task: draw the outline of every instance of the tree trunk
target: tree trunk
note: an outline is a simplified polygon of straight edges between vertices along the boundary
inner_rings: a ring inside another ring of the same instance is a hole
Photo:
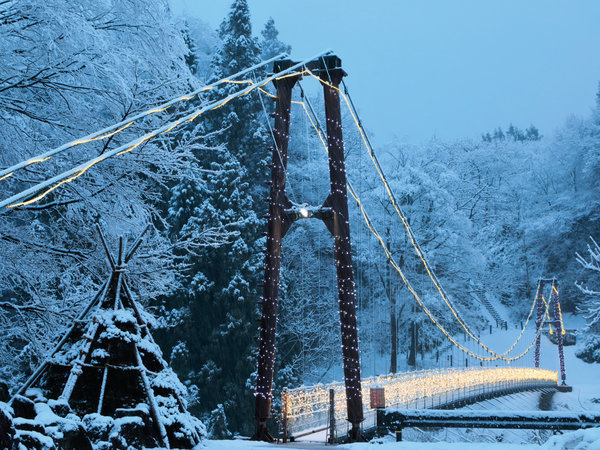
[[[397,373],[397,351],[398,353],[397,344],[398,340],[397,331],[396,305],[397,303],[392,302],[390,306],[390,327],[391,349],[390,373]]]

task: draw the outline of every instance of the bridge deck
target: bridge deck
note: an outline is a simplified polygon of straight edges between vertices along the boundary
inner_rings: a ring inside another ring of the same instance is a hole
[[[362,427],[364,431],[377,428],[377,410],[369,406],[369,387],[383,387],[385,391],[385,406],[389,408],[420,409],[425,408],[452,409],[483,401],[490,398],[508,395],[516,392],[538,390],[557,390],[556,373],[537,369],[495,369],[434,370],[392,375],[363,380],[364,421]],[[300,388],[286,391],[283,399],[284,411],[282,436],[284,440],[310,435],[312,440],[328,433],[330,426],[329,418],[333,415],[335,419],[333,435],[334,439],[345,436],[347,425],[343,387],[336,384]],[[330,396],[332,390],[334,395]]]

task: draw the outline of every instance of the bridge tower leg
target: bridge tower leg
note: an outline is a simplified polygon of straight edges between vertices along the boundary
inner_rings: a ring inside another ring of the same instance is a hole
[[[347,405],[348,420],[352,426],[349,437],[351,441],[361,440],[360,425],[364,419],[363,412],[355,299],[355,287],[351,249],[346,176],[340,104],[339,86],[345,73],[341,68],[341,61],[335,57],[329,57],[324,60],[325,67],[320,71],[319,75],[323,81],[325,104],[326,123],[330,178],[330,193],[323,206],[332,208],[333,214],[323,221],[334,237],[334,243],[338,288],[338,299],[342,341],[343,362]]]
[[[255,392],[255,418],[258,424],[253,440],[274,441],[268,430],[266,422],[271,417],[272,387],[274,370],[276,329],[282,240],[291,223],[284,211],[292,206],[286,196],[286,171],[289,136],[292,90],[299,77],[294,75],[276,81],[277,92],[274,128],[273,132],[275,145],[272,149],[271,183],[269,203],[268,226],[264,270],[263,295],[261,299],[262,307],[260,342],[258,358],[258,371]],[[290,61],[275,62],[274,72],[285,70],[291,65]]]
[[[566,385],[566,376],[564,359],[563,344],[563,333],[562,324],[560,318],[561,316],[559,298],[558,283],[555,278],[552,283],[552,292],[551,296],[554,303],[553,307],[554,315],[554,319],[555,329],[557,340],[557,344],[559,356],[559,360],[560,370],[562,385]]]
[[[538,287],[536,293],[537,310],[536,319],[536,330],[539,330],[542,323],[544,319],[544,305],[543,298],[544,280],[540,279],[538,282]],[[536,336],[535,349],[534,360],[535,368],[540,368],[540,352],[541,336],[541,332]]]

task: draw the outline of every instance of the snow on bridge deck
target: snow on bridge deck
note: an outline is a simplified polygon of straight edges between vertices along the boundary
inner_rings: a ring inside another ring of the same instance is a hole
[[[438,410],[419,410],[398,409],[394,410],[378,410],[378,424],[381,428],[399,430],[408,427],[417,427],[482,428],[546,429],[559,430],[573,430],[596,427],[600,425],[600,414],[592,412],[556,411],[508,411],[498,410],[494,411]]]

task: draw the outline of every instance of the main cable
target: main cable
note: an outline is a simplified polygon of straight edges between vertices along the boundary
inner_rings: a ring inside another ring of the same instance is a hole
[[[210,103],[175,121],[169,123],[119,147],[81,164],[72,169],[55,176],[43,182],[37,184],[0,202],[0,214],[11,208],[28,205],[40,200],[63,184],[68,183],[79,177],[92,167],[97,164],[113,156],[130,152],[145,142],[156,136],[169,132],[181,125],[193,121],[205,112],[221,108],[233,99],[247,95],[254,90],[262,87],[272,81],[298,75],[295,70],[303,67],[306,63],[331,52],[328,50],[294,65],[282,71],[264,78],[257,84],[253,84],[222,99]],[[46,188],[47,190],[30,200],[21,201]]]
[[[134,116],[90,134],[84,137],[74,140],[39,155],[30,158],[5,169],[0,170],[0,181],[12,176],[15,172],[28,166],[48,160],[53,156],[76,146],[94,141],[103,140],[113,136],[125,130],[138,120],[147,116],[161,112],[182,101],[188,101],[202,93],[213,89],[222,84],[227,83],[240,84],[249,83],[249,80],[242,80],[236,81],[235,79],[252,71],[283,57],[287,56],[287,53],[282,53],[274,57],[259,63],[246,69],[186,94],[172,99],[160,105],[143,112],[139,113]]]
[[[370,221],[358,196],[348,180],[347,188],[356,201],[361,210],[362,214],[369,229],[376,237],[382,245],[390,263],[399,273],[405,284],[425,313],[429,316],[432,321],[453,344],[466,353],[476,358],[488,361],[502,359],[510,362],[522,357],[533,347],[533,343],[521,354],[515,357],[509,358],[504,358],[517,344],[523,335],[529,321],[533,313],[537,299],[537,293],[529,313],[527,320],[518,337],[504,353],[499,354],[489,349],[487,351],[496,357],[490,358],[481,357],[472,352],[459,344],[457,340],[451,336],[431,313],[414,290],[399,267],[391,258],[391,253]],[[328,148],[323,137],[324,133],[309,99],[305,98],[307,103],[296,101],[292,103],[300,104],[309,118],[326,151],[328,151]],[[314,117],[312,119],[309,113],[306,104]],[[298,83],[302,93],[304,92],[300,83]],[[547,312],[550,304],[546,304]],[[538,336],[540,332],[538,329]]]
[[[362,139],[374,165],[382,181],[394,208],[401,220],[408,234],[412,244],[423,264],[430,278],[434,284],[443,300],[466,333],[483,348],[491,354],[497,354],[492,350],[476,336],[464,322],[446,294],[426,259],[414,234],[404,214],[398,204],[391,188],[383,171],[368,137],[358,117],[357,113],[349,99],[349,94],[347,95],[337,87],[310,72],[310,75],[321,83],[326,85],[338,91],[344,99],[354,121],[361,135]],[[347,88],[344,82],[344,86],[347,93]]]

